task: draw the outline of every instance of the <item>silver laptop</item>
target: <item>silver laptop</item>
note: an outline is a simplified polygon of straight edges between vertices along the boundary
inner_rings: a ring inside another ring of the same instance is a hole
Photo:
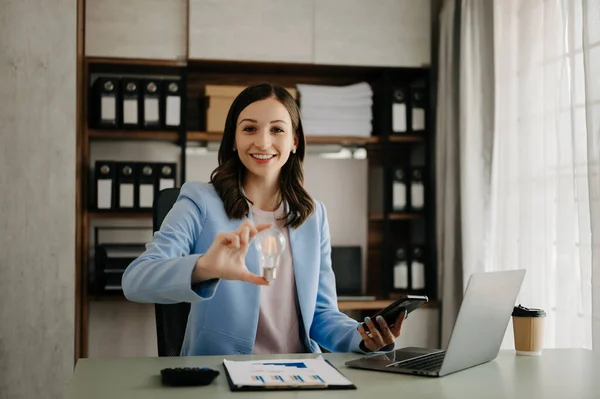
[[[499,272],[475,273],[471,276],[446,350],[409,347],[382,354],[370,355],[346,362],[346,366],[355,368],[436,377],[440,377],[491,361],[497,356],[525,275],[525,269]]]

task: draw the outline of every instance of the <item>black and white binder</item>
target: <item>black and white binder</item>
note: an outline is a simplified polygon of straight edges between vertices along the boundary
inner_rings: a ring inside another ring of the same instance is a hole
[[[174,188],[176,185],[176,163],[161,163],[157,164],[158,176],[158,191],[160,191],[169,188]]]
[[[117,165],[117,209],[122,210],[133,210],[135,207],[135,163],[119,162]]]
[[[425,203],[425,194],[424,183],[423,168],[414,168],[411,172],[411,184],[410,188],[411,198],[411,209],[417,211],[423,210]]]
[[[113,129],[118,127],[118,105],[119,79],[114,77],[98,77],[94,83],[92,90],[93,100],[92,102],[94,107],[91,113],[94,117],[94,121],[95,127],[103,129]]]
[[[405,290],[409,288],[408,267],[409,269],[408,258],[405,248],[398,248],[396,251],[395,265],[393,271],[393,285],[394,289]]]
[[[408,191],[408,177],[404,169],[400,168],[394,171],[394,175],[392,195],[393,195],[392,201],[392,205],[393,211],[403,211],[407,209]]]
[[[111,161],[96,161],[94,173],[95,177],[95,199],[96,209],[101,210],[115,210],[115,201],[116,171],[115,163]]]
[[[137,187],[138,209],[143,210],[152,210],[155,195],[156,173],[157,169],[155,163],[137,163],[137,175],[138,179],[136,187]]]
[[[163,85],[165,92],[165,127],[173,129],[179,128],[181,126],[182,104],[182,95],[183,89],[180,80],[165,80]]]
[[[423,133],[426,129],[426,95],[425,88],[421,87],[411,87],[411,96],[410,100],[411,108],[411,129],[412,133]]]
[[[162,90],[162,82],[158,79],[144,79],[143,96],[143,122],[144,128],[151,129],[161,128],[162,124],[161,100],[163,95]]]
[[[407,133],[407,96],[406,89],[399,87],[395,87],[392,92],[392,100],[391,104],[392,108],[392,132],[397,134],[400,133]]]
[[[420,246],[415,246],[412,248],[411,261],[411,290],[422,290],[426,288],[425,266],[424,253],[424,249]]]
[[[141,89],[140,86],[140,81],[137,79],[123,79],[121,82],[121,89],[122,105],[121,109],[122,113],[122,127],[126,129],[129,128],[140,128],[140,113],[141,107],[139,106]]]

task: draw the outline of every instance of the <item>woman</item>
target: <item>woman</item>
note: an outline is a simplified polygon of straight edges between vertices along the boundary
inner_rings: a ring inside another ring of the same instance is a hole
[[[283,87],[267,84],[249,86],[235,99],[229,111],[218,156],[219,165],[212,173],[210,183],[184,183],[179,198],[144,253],[128,266],[121,283],[127,299],[138,302],[165,303],[188,302],[192,303],[181,355],[320,352],[320,346],[332,352],[370,352],[391,349],[399,334],[404,315],[390,329],[384,321],[365,320],[371,333],[367,335],[358,322],[338,311],[334,276],[331,266],[329,229],[324,205],[312,199],[303,187],[304,136],[298,108],[293,98]],[[284,234],[288,243],[277,270],[277,278],[269,283],[261,276],[257,250],[250,242],[259,232],[273,227]],[[378,332],[374,323],[379,323],[382,333]]]

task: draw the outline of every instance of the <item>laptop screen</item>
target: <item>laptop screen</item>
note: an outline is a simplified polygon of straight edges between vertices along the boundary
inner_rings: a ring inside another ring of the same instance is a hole
[[[362,295],[362,255],[360,246],[332,246],[332,251],[331,255],[332,261],[332,266],[336,279],[336,288],[338,296],[358,296]]]

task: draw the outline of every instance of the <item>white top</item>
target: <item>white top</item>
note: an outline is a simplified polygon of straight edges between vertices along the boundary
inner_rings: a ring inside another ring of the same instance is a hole
[[[281,256],[275,279],[269,286],[261,286],[260,309],[256,338],[253,353],[260,354],[302,353],[306,351],[301,341],[299,331],[299,317],[293,263],[288,230],[284,225],[284,220],[280,220],[285,214],[283,203],[276,212],[267,212],[252,206],[254,224],[270,224],[285,236],[287,244]]]

